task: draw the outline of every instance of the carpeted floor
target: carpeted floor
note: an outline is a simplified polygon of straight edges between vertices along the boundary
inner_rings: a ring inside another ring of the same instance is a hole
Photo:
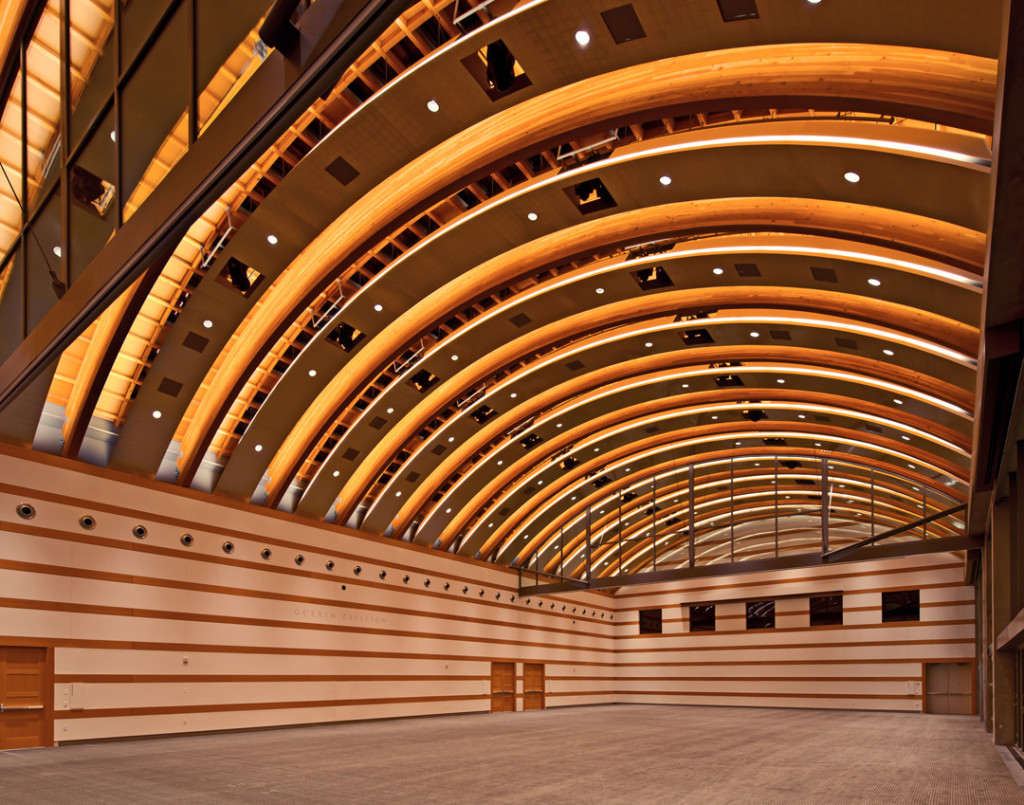
[[[671,803],[728,804],[853,803],[977,803],[987,805],[1024,805],[1024,796],[975,717],[728,708],[613,705],[529,712],[371,722],[272,731],[93,744],[0,753],[0,803],[32,805],[47,803],[424,803]]]

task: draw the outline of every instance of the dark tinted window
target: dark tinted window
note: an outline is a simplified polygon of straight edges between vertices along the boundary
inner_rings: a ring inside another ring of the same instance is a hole
[[[810,597],[810,626],[834,625],[843,625],[842,596],[832,596]]]
[[[715,605],[695,605],[689,607],[690,623],[690,632],[715,631]]]
[[[662,609],[639,610],[639,634],[658,634],[662,633]]]
[[[882,592],[882,622],[920,621],[920,613],[919,590],[907,590],[903,591]]]
[[[746,629],[770,629],[775,627],[775,602],[773,601],[757,601],[747,602],[746,607]]]

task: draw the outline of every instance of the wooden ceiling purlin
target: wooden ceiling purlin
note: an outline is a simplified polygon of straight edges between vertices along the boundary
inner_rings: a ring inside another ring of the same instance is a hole
[[[180,468],[187,479],[193,472],[229,404],[224,401],[235,394],[258,361],[258,354],[286,320],[293,320],[306,301],[369,242],[452,185],[510,153],[525,150],[593,116],[595,108],[619,118],[654,105],[663,106],[682,96],[700,101],[756,94],[777,83],[795,96],[818,93],[826,85],[838,96],[881,101],[916,97],[937,108],[971,109],[981,119],[990,118],[994,100],[995,68],[993,60],[906,48],[842,45],[789,45],[755,47],[677,57],[637,66],[590,78],[527,100],[466,128],[413,160],[358,199],[299,255],[265,292],[266,308],[239,337],[241,346],[208,382],[209,388],[197,407],[194,425],[183,442]],[[858,230],[848,226],[839,231]]]

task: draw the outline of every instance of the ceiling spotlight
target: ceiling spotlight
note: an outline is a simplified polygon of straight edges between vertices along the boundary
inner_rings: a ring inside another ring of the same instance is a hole
[[[115,130],[111,130],[109,135],[112,142],[116,142],[116,132]]]
[[[886,356],[892,356],[894,355],[894,351],[890,349],[884,349],[883,352]]]
[[[647,343],[646,341],[644,346],[647,348],[649,348],[653,347],[653,342],[648,341]]]
[[[911,437],[905,434],[900,437],[904,440],[909,442],[911,439]]]
[[[255,452],[262,452],[263,448],[263,444],[256,444],[254,447]]]
[[[450,356],[452,361],[457,361],[459,358],[460,357],[456,354],[454,354]]]
[[[663,175],[659,178],[659,182],[664,186],[669,186],[672,182],[672,178],[667,175]]]
[[[582,30],[576,30],[574,38],[578,45],[582,47],[586,47],[590,43],[591,37],[588,31],[580,29]]]
[[[688,383],[684,383],[680,386],[684,389],[688,389],[689,388],[689,384]]]
[[[204,328],[209,329],[213,327],[213,321],[209,319],[204,319],[203,324]]]
[[[750,333],[750,337],[754,338],[758,338],[761,334],[757,331],[751,331]]]
[[[62,248],[59,246],[54,246],[53,249],[53,253],[54,253],[56,257],[61,258],[62,256]]]
[[[394,413],[394,409],[393,407],[389,407],[386,411],[387,414],[392,414]]]
[[[308,376],[312,378],[317,376],[317,370],[313,369],[310,369],[308,372]]]
[[[535,212],[531,211],[527,215],[528,220],[533,221],[539,220],[538,219],[539,215]]]
[[[716,275],[720,275],[724,274],[724,270],[720,267],[715,267],[712,271],[712,273]]]
[[[903,401],[897,398],[893,398],[893,402],[898,405],[902,405],[903,403]]]
[[[332,477],[339,477],[340,473],[340,471],[338,470],[336,470],[332,472]]]
[[[278,244],[278,239],[276,235],[272,234],[268,234],[266,239],[269,244],[273,246]]]
[[[156,419],[160,419],[163,413],[159,410],[154,410],[152,413],[153,418]]]
[[[517,398],[517,393],[515,392],[513,392],[510,394],[510,398],[514,399]]]
[[[735,446],[741,446],[742,444],[742,442],[740,441],[736,441],[735,444]]]
[[[779,384],[785,384],[786,380],[782,378],[778,378],[776,382]]]
[[[395,497],[401,497],[402,493],[401,491],[396,491],[395,493]]]
[[[556,426],[556,428],[561,428],[563,427],[563,423],[557,423]]]
[[[455,440],[453,436],[448,437],[448,443],[454,442],[454,440]]]
[[[873,278],[869,278],[871,279],[868,279],[868,284],[874,287],[877,287],[881,285],[881,281],[877,279]]]
[[[452,510],[451,507],[449,507],[445,509],[445,513],[448,514],[450,514]]]
[[[916,465],[912,464],[913,463],[908,463],[907,466],[911,469],[916,469]]]
[[[439,111],[440,107],[438,102],[434,99],[429,99],[426,105],[429,111],[435,113]]]
[[[604,293],[604,289],[603,287],[599,287],[595,289],[595,293],[599,294],[603,294]]]
[[[856,183],[860,181],[860,176],[857,172],[849,171],[844,174],[845,181],[852,183]]]
[[[377,312],[381,312],[383,309],[382,305],[378,303],[374,305],[374,310]]]
[[[711,418],[713,420],[718,420],[718,415],[712,415]]]
[[[798,418],[801,419],[806,419],[806,415],[801,413],[802,414],[798,414]]]

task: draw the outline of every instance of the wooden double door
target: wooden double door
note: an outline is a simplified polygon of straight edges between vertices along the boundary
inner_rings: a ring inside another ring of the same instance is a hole
[[[930,663],[925,665],[925,712],[932,714],[974,715],[973,689],[974,677],[972,665],[968,663]]]
[[[48,707],[47,685],[52,690],[52,680],[47,662],[47,649],[37,647],[0,647],[0,750],[27,748],[52,744],[52,724]]]
[[[512,662],[492,662],[491,675],[491,712],[511,712],[516,710],[516,664]],[[523,667],[523,710],[544,709],[545,679],[543,664],[527,663]]]

